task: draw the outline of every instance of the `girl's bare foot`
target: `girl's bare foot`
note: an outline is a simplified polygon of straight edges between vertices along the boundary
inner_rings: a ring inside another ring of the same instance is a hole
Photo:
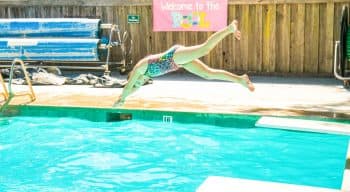
[[[253,84],[250,80],[248,76],[248,75],[245,74],[241,76],[243,81],[244,81],[243,84],[243,86],[247,87],[252,93],[255,89],[255,88]]]
[[[234,33],[235,38],[238,40],[240,40],[241,36],[241,33],[238,29],[238,22],[239,21],[235,20],[229,25],[230,30]]]

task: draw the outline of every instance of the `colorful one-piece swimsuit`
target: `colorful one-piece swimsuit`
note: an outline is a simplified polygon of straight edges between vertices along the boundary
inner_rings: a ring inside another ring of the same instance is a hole
[[[173,56],[176,50],[176,49],[180,47],[180,45],[176,45],[172,47],[166,52],[166,53],[159,58],[153,59],[149,59],[148,62],[148,67],[145,73],[146,76],[152,77],[156,77],[164,74],[169,73],[173,71],[175,71],[180,68],[179,67],[174,61]]]

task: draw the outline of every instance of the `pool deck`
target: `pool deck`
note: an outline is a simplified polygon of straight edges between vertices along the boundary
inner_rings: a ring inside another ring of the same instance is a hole
[[[250,114],[280,116],[316,116],[336,118],[350,119],[350,90],[343,88],[342,82],[333,78],[304,78],[253,76],[251,78],[256,88],[255,92],[250,92],[245,88],[237,84],[227,82],[203,80],[190,74],[182,73],[180,74],[172,74],[155,79],[153,84],[144,86],[128,98],[125,105],[120,108],[135,109],[144,109],[174,111],[207,112],[209,113]],[[121,88],[94,88],[88,85],[73,85],[51,86],[33,86],[37,99],[33,102],[29,102],[28,97],[15,97],[10,104],[46,105],[53,106],[65,106],[110,108],[122,90]],[[24,90],[26,90],[26,86],[13,85],[14,92]],[[122,80],[126,77],[120,77]]]

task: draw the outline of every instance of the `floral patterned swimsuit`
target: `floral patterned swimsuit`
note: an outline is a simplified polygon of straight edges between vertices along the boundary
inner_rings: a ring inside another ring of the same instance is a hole
[[[173,56],[176,50],[176,49],[180,47],[180,45],[176,45],[172,47],[166,52],[166,53],[159,58],[153,59],[149,59],[148,62],[148,67],[145,73],[146,76],[151,77],[155,77],[168,73],[175,71],[180,68],[179,67],[174,61]]]

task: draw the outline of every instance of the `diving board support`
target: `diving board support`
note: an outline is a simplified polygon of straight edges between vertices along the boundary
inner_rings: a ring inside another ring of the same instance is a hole
[[[262,117],[256,122],[255,126],[258,127],[269,128],[284,129],[289,130],[304,131],[309,132],[326,133],[333,134],[350,135],[350,125],[348,124],[331,122],[321,121],[312,120],[296,119],[291,118],[275,117]]]

